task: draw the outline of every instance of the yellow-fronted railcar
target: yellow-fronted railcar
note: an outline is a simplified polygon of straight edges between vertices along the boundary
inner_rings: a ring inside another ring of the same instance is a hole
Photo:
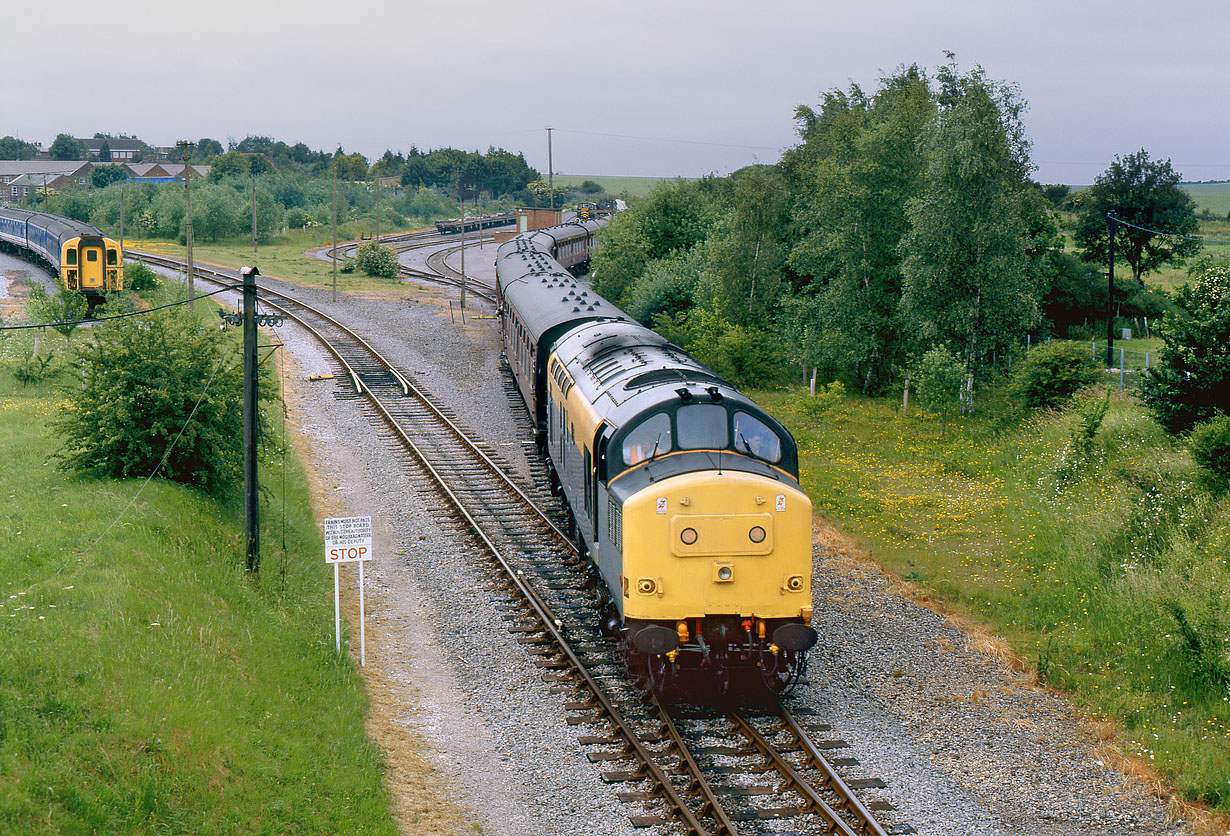
[[[0,209],[0,240],[20,253],[49,265],[55,272],[63,288],[80,293],[93,303],[101,301],[106,293],[124,289],[124,275],[121,250],[118,243],[90,225],[52,214],[10,209]]]

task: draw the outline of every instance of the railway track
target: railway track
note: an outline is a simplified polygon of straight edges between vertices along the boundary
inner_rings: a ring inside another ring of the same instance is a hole
[[[569,537],[564,516],[547,489],[544,465],[534,462],[531,485],[509,476],[510,464],[479,442],[443,407],[354,332],[316,308],[262,286],[259,303],[297,321],[327,347],[348,392],[398,449],[417,488],[446,516],[468,548],[470,563],[480,570],[494,607],[502,610],[509,630],[534,658],[545,682],[564,697],[569,723],[586,732],[578,737],[592,763],[608,766],[603,780],[628,786],[618,797],[643,809],[630,817],[635,826],[665,825],[698,836],[732,836],[755,833],[885,836],[911,832],[908,827],[883,828],[872,812],[892,809],[881,801],[860,801],[856,790],[875,791],[884,785],[875,779],[842,777],[857,762],[829,756],[845,747],[844,742],[815,738],[829,729],[793,712],[775,697],[753,705],[724,704],[672,705],[644,695],[626,677],[618,643],[602,629],[591,568]],[[234,286],[234,274],[202,268],[201,279]],[[151,257],[150,262],[178,267],[176,260]]]
[[[429,256],[426,260],[429,270],[421,270],[403,265],[399,266],[398,277],[403,278],[425,280],[457,288],[461,287],[461,274],[447,265],[446,260],[448,254],[456,251],[460,247],[450,247]],[[396,250],[399,254],[410,250],[439,245],[443,242],[462,240],[460,235],[442,235],[434,231],[420,231],[380,237],[379,242]],[[495,305],[495,288],[470,276],[466,282],[466,292]],[[326,256],[344,258],[358,247],[357,243],[350,242],[325,250]],[[492,235],[470,233],[466,240],[467,247],[493,241]]]

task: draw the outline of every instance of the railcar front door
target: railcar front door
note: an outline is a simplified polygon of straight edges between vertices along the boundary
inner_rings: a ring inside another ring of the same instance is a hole
[[[84,291],[96,291],[101,292],[104,288],[104,262],[103,247],[96,245],[82,245],[79,258],[80,270],[79,290]]]

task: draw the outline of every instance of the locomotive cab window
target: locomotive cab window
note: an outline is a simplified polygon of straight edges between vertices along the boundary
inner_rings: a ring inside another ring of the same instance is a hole
[[[657,455],[669,452],[672,448],[671,423],[670,416],[665,413],[658,413],[647,419],[625,436],[622,446],[623,461],[627,465],[633,465]]]
[[[729,438],[726,407],[714,404],[689,404],[679,408],[676,419],[679,433],[680,449],[723,449],[728,446]]]
[[[117,251],[113,249],[109,249],[107,252],[107,264],[112,267],[118,263],[118,255]]]
[[[68,249],[66,253],[66,264],[71,265],[77,265],[77,251],[74,249]]]
[[[745,412],[737,411],[733,415],[734,447],[736,451],[748,453],[757,458],[770,462],[779,462],[782,454],[781,439],[769,427],[756,417]]]

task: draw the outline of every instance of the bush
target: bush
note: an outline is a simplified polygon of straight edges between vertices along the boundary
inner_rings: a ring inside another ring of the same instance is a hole
[[[914,381],[919,401],[924,408],[937,413],[941,420],[941,433],[945,432],[947,423],[959,410],[961,403],[961,391],[966,379],[966,370],[960,359],[951,352],[946,345],[937,345],[928,350],[916,364],[910,375]]]
[[[297,229],[306,227],[309,217],[308,213],[302,208],[296,206],[288,209],[285,215],[285,222],[288,227]]]
[[[835,381],[829,384],[817,388],[816,395],[804,394],[799,397],[798,402],[803,412],[813,418],[818,418],[844,399],[846,395],[845,385],[840,381]]]
[[[1012,396],[1026,409],[1052,408],[1064,404],[1078,391],[1099,379],[1100,373],[1084,344],[1053,342],[1032,350],[1016,370],[1011,390]]]
[[[124,284],[126,290],[139,293],[151,291],[161,286],[161,276],[141,263],[127,263],[125,267]]]
[[[396,277],[400,265],[396,253],[393,249],[379,244],[374,241],[369,241],[359,246],[357,253],[356,266],[361,270],[371,276],[391,278]]]
[[[158,475],[218,494],[227,494],[240,479],[243,459],[242,438],[242,367],[230,338],[215,328],[204,329],[185,309],[173,309],[148,315],[114,320],[92,329],[92,338],[75,346],[75,364],[83,369],[82,379],[65,388],[67,403],[53,423],[63,443],[56,455],[61,467],[113,478]]]
[[[1192,456],[1202,469],[1211,485],[1218,490],[1225,490],[1230,487],[1230,416],[1221,415],[1193,429],[1190,439]]]

